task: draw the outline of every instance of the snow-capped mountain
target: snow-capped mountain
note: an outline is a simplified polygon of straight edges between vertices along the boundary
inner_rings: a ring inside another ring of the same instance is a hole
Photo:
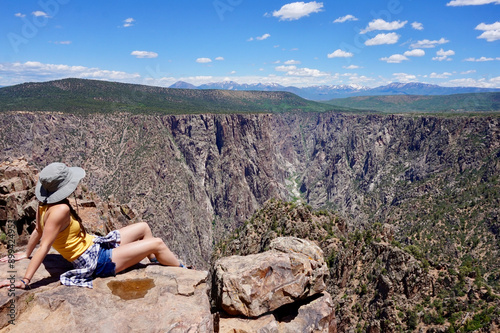
[[[496,89],[469,87],[443,87],[436,85],[421,83],[402,83],[396,82],[383,86],[371,88],[353,84],[349,85],[323,85],[304,87],[300,88],[291,86],[283,86],[277,83],[265,84],[261,83],[247,84],[242,84],[232,81],[215,82],[196,86],[185,82],[179,81],[169,87],[172,88],[197,89],[247,90],[272,91],[285,91],[293,93],[301,97],[312,100],[328,100],[336,98],[341,98],[359,96],[390,95],[444,95],[464,93],[500,91],[500,89]]]

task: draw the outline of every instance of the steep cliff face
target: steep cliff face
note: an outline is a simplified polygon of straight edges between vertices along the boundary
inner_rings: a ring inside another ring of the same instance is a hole
[[[376,223],[363,230],[349,228],[344,219],[328,211],[313,211],[310,206],[271,200],[230,237],[217,245],[214,256],[246,255],[263,252],[280,236],[302,236],[312,241],[323,249],[331,275],[327,281],[327,291],[331,294],[336,310],[336,325],[339,332],[396,332],[472,332],[497,332],[500,324],[500,296],[490,288],[491,280],[476,267],[452,267],[449,262],[428,263],[425,253],[421,253],[415,245],[404,246],[395,240],[394,226]]]
[[[98,115],[80,116],[53,114],[10,113],[1,115],[1,161],[23,156],[40,169],[50,162],[62,161],[72,165],[80,165],[88,171],[84,182],[89,188],[105,197],[113,195],[119,202],[126,203],[138,210],[140,216],[151,224],[154,232],[164,238],[180,257],[186,261],[203,267],[207,265],[215,238],[250,216],[269,197],[286,197],[286,189],[282,184],[285,177],[283,169],[274,154],[271,123],[272,115],[224,115],[172,116],[166,117],[121,115],[109,116]]]
[[[348,115],[329,113],[292,114],[146,116],[125,114],[76,116],[67,114],[18,112],[0,114],[0,161],[24,156],[40,169],[49,162],[60,161],[84,167],[88,172],[85,182],[88,187],[102,196],[115,196],[118,201],[136,208],[141,218],[151,224],[155,233],[163,237],[181,258],[202,267],[208,262],[213,244],[222,236],[250,217],[268,198],[294,199],[306,202],[315,208],[332,207],[358,226],[387,220],[398,227],[398,240],[419,245],[419,240],[430,236],[425,227],[434,232],[448,226],[463,234],[463,249],[469,245],[471,254],[477,248],[498,253],[498,186],[500,133],[499,118],[378,116]],[[464,209],[459,213],[443,209],[437,212],[434,203],[452,207],[453,203],[446,204],[450,195],[455,196]],[[478,241],[471,238],[475,228],[484,228],[485,236]],[[487,189],[488,194],[473,192],[482,186]],[[467,223],[461,223],[461,218],[468,218]]]
[[[292,140],[295,144],[290,154],[282,153],[297,168],[296,187],[300,189],[302,199],[315,208],[334,208],[358,226],[388,222],[396,226],[398,241],[417,246],[433,260],[449,260],[458,265],[469,256],[477,265],[480,258],[482,268],[489,271],[490,267],[500,268],[497,258],[500,244],[498,217],[500,200],[500,129],[499,118],[475,117],[446,118],[432,117],[370,116],[326,114],[290,115],[282,117],[288,126],[288,133],[296,133],[297,137]]]

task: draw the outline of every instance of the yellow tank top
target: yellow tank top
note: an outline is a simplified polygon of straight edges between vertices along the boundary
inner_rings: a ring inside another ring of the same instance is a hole
[[[70,224],[58,234],[52,246],[67,260],[71,262],[75,260],[89,248],[93,243],[94,236],[87,233],[85,237],[81,230],[79,222],[70,213]],[[39,215],[40,223],[43,233],[44,223],[44,216],[49,206],[50,205],[44,205],[40,207]]]

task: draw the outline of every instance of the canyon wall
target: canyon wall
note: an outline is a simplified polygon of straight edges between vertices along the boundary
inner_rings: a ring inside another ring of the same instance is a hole
[[[388,221],[400,228],[399,236],[404,237],[416,225],[415,209],[427,214],[435,213],[428,203],[442,200],[443,196],[470,190],[476,182],[494,183],[500,170],[500,127],[498,117],[453,117],[361,115],[322,113],[246,114],[161,116],[121,114],[107,115],[72,115],[56,113],[9,112],[0,114],[0,161],[23,157],[40,169],[51,162],[58,161],[82,167],[88,171],[82,185],[104,197],[113,196],[118,201],[134,208],[185,262],[207,268],[213,245],[247,219],[270,198],[301,201],[317,209],[330,208],[349,219],[351,227]],[[484,207],[478,216],[493,237],[498,237],[497,199],[479,203]],[[442,216],[443,223],[456,217],[451,214]],[[465,175],[472,180],[466,184],[457,175]]]

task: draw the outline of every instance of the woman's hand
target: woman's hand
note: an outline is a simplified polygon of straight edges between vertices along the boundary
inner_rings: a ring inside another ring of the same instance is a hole
[[[16,289],[26,289],[26,285],[21,281],[19,279],[15,279],[13,284],[11,279],[6,279],[1,281],[0,282],[0,288],[9,287],[9,289],[12,285],[12,283]]]
[[[16,252],[18,253],[14,253],[14,258],[12,258],[16,261],[22,260],[23,259],[27,259],[28,257],[26,253],[27,252]],[[8,257],[10,256],[6,256],[2,258],[1,257],[0,262],[8,262],[10,258]]]

